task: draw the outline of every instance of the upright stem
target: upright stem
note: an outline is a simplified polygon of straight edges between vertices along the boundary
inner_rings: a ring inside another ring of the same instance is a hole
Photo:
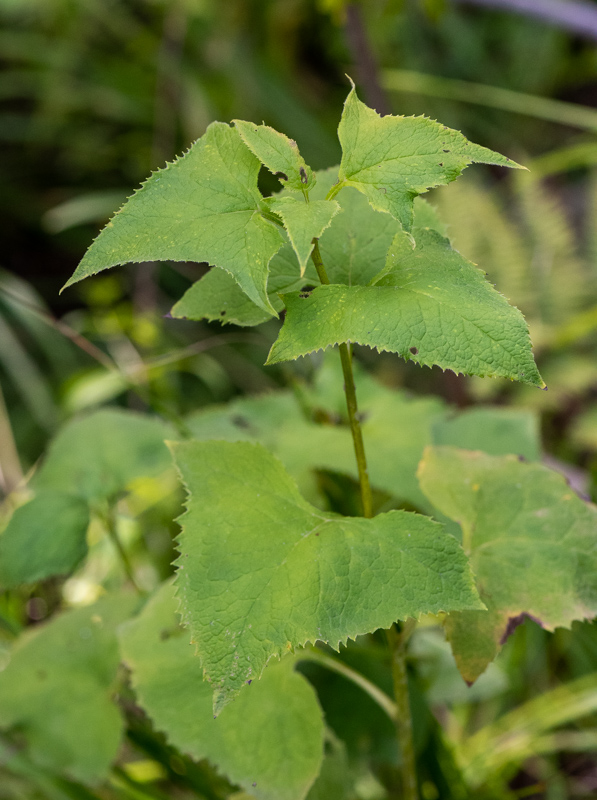
[[[402,757],[402,774],[403,800],[418,800],[417,776],[412,731],[412,720],[409,697],[406,663],[406,645],[415,623],[411,621],[402,626],[399,631],[394,625],[386,633],[392,660],[392,674],[396,704],[395,715],[397,737]],[[357,463],[364,517],[372,518],[372,499],[363,440],[359,419],[351,355],[349,347],[345,343],[339,345],[339,349],[344,377],[347,407]],[[314,247],[311,256],[322,285],[330,284],[320,253],[318,239],[313,239]]]
[[[347,344],[341,342],[339,349],[344,378],[344,385],[348,415],[357,463],[362,504],[364,517],[369,518],[373,517],[372,504],[372,498],[361,426],[359,420],[351,353]],[[312,259],[322,284],[327,286],[330,282],[323,264],[317,239],[315,239]]]
[[[409,635],[413,628],[407,624],[398,629],[394,625],[386,631],[386,635],[390,649],[392,660],[392,670],[394,693],[397,709],[396,724],[397,738],[399,743],[402,759],[402,788],[404,800],[418,800],[417,775],[413,739],[412,719],[409,696],[406,663],[406,647]]]
[[[113,509],[109,509],[104,519],[107,532],[119,556],[126,575],[133,587],[139,594],[143,593],[134,576],[132,565],[123,545],[117,530],[117,525]]]

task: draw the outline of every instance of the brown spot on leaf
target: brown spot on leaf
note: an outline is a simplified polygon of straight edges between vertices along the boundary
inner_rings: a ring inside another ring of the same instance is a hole
[[[409,348],[411,353],[414,355],[418,354],[418,348],[414,347]]]
[[[283,172],[280,171],[275,173],[275,177],[276,177],[280,180],[288,181],[288,176]]]
[[[308,182],[308,178],[305,169],[302,167],[299,169],[301,182],[306,185]]]

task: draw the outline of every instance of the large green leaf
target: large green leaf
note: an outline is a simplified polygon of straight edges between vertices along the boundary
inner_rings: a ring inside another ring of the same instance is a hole
[[[268,364],[289,360],[340,342],[355,342],[382,350],[388,350],[421,364],[480,376],[505,377],[544,387],[533,358],[527,326],[520,312],[511,306],[485,279],[482,272],[450,247],[449,242],[432,229],[416,229],[417,247],[413,250],[406,234],[398,234],[388,254],[388,272],[373,286],[319,286],[311,293],[295,293],[283,295],[288,314],[280,334],[269,353]]]
[[[69,574],[87,553],[86,534],[89,522],[89,510],[87,502],[79,497],[59,492],[43,491],[26,504],[16,509],[0,537],[0,587],[13,588],[21,584],[35,582],[54,575]]]
[[[31,759],[37,764],[84,782],[101,780],[117,753],[123,729],[122,719],[112,700],[119,658],[115,627],[132,613],[139,600],[120,594],[114,594],[94,605],[64,613],[21,637],[12,651],[8,665],[0,674],[0,727],[16,732],[25,739]]]
[[[448,447],[427,449],[419,470],[421,488],[438,509],[462,526],[464,548],[469,552],[479,591],[489,611],[450,614],[445,622],[460,671],[468,681],[474,681],[497,653],[510,631],[527,615],[549,630],[597,615],[597,509],[581,500],[570,488],[562,476],[538,464],[521,463],[515,456],[495,457]]]
[[[470,142],[460,133],[425,117],[408,117],[387,115],[383,117],[360,101],[353,86],[347,98],[338,131],[343,153],[339,174],[340,183],[353,186],[363,193],[374,208],[391,214],[400,221],[405,231],[411,231],[413,220],[413,198],[431,188],[454,181],[469,164],[476,162],[521,168],[515,162],[488,149]]]
[[[97,502],[111,497],[125,490],[131,481],[136,478],[156,475],[167,469],[171,463],[164,440],[173,438],[173,429],[161,420],[122,410],[104,409],[71,421],[63,428],[52,442],[41,468],[33,480],[33,488],[37,490],[51,490],[80,496],[91,502]]]
[[[243,141],[255,156],[277,177],[284,186],[296,192],[306,192],[314,186],[316,178],[313,172],[301,156],[296,142],[283,134],[266,125],[257,125],[253,123],[241,120],[232,120]]]
[[[319,772],[322,757],[323,719],[314,691],[303,677],[294,671],[294,658],[285,658],[281,663],[269,665],[260,681],[255,681],[214,720],[212,686],[204,680],[201,663],[189,646],[188,633],[179,624],[173,587],[166,583],[148,603],[139,617],[120,628],[121,648],[139,703],[152,719],[157,729],[164,732],[172,744],[197,759],[207,758],[232,781],[262,800],[302,800]]]
[[[113,218],[94,241],[66,286],[107,268],[124,263],[162,260],[207,262],[227,270],[253,302],[270,313],[275,313],[268,300],[266,288],[269,261],[283,243],[283,237],[275,225],[265,220],[259,210],[262,198],[256,185],[260,162],[246,147],[236,129],[222,123],[213,123],[185,155],[150,177]]]
[[[396,620],[435,611],[480,607],[466,560],[456,540],[429,518],[397,510],[371,519],[345,518],[318,510],[304,500],[278,460],[259,445],[246,442],[235,443],[208,441],[177,444],[172,449],[189,495],[188,510],[182,519],[183,530],[179,538],[178,583],[184,620],[189,626],[206,674],[213,685],[215,709],[221,709],[251,679],[259,677],[268,660],[306,642],[320,639],[335,647],[347,639],[389,625]]]

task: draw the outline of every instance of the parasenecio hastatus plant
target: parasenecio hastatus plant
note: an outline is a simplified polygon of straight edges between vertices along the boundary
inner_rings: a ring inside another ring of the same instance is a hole
[[[530,615],[549,630],[597,614],[597,521],[594,508],[575,495],[561,477],[536,463],[518,458],[525,438],[484,452],[479,427],[490,436],[492,416],[476,417],[464,442],[481,442],[476,450],[454,448],[439,401],[407,401],[360,374],[367,416],[359,412],[351,347],[357,344],[468,375],[504,377],[543,388],[523,317],[449,241],[433,207],[419,195],[456,179],[471,162],[521,168],[512,160],[468,141],[461,133],[424,117],[380,116],[361,102],[352,86],[338,128],[342,154],[340,166],[315,173],[302,158],[295,142],[266,125],[214,122],[184,156],[152,175],[102,230],[66,286],[120,263],[163,260],[206,262],[213,267],[174,305],[172,317],[253,326],[286,312],[267,364],[289,361],[333,346],[339,349],[338,369],[325,357],[326,382],[312,389],[314,405],[336,405],[344,384],[346,425],[324,425],[306,417],[290,392],[237,401],[234,408],[199,413],[188,423],[193,437],[182,440],[165,422],[127,418],[125,412],[107,411],[60,434],[33,484],[37,496],[15,513],[0,543],[5,555],[34,515],[31,504],[51,502],[54,520],[70,508],[67,555],[45,565],[4,566],[4,581],[22,582],[72,570],[86,552],[80,536],[91,509],[137,474],[154,473],[162,441],[166,438],[188,498],[179,536],[175,581],[165,583],[136,616],[118,627],[119,653],[130,670],[137,701],[173,745],[198,758],[208,758],[248,794],[266,800],[302,800],[322,769],[324,721],[313,689],[295,665],[310,659],[342,674],[368,692],[395,723],[400,752],[401,798],[419,797],[405,659],[409,637],[421,615],[440,615],[462,676],[471,684],[485,670],[518,620]],[[342,643],[384,630],[392,665],[394,699],[332,654]],[[328,510],[308,476],[313,467],[350,473],[359,481],[362,516],[347,517]],[[84,439],[109,437],[117,464],[103,465],[105,475],[121,472],[109,494],[94,472],[82,491],[72,492],[84,467],[63,468],[88,424]],[[281,191],[263,198],[256,183],[262,164],[280,180]],[[371,487],[387,494],[416,511],[377,509]],[[106,615],[113,629],[133,612],[113,599]],[[29,670],[26,645],[0,680],[0,699],[11,669]],[[138,454],[123,466],[117,451],[125,445]],[[0,718],[4,726],[19,719],[17,711]]]

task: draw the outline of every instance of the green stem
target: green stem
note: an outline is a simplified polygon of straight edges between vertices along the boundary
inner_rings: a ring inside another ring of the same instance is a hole
[[[334,184],[328,192],[325,198],[326,200],[330,200],[334,198],[337,193],[345,186],[345,181],[339,181],[335,184]]]
[[[312,661],[320,664],[328,669],[341,675],[365,691],[386,714],[395,725],[398,713],[397,706],[388,695],[377,686],[360,673],[347,665],[338,659],[323,652],[317,648],[313,648],[300,653],[300,660]]]
[[[135,589],[140,594],[144,593],[136,581],[131,562],[125,550],[118,534],[115,515],[111,508],[104,518],[105,527],[110,538],[118,554],[127,577]]]
[[[359,419],[351,354],[347,343],[339,343],[339,349],[344,379],[344,384],[349,422],[351,430],[358,471],[361,497],[364,517],[369,518],[373,517],[372,502],[372,497],[361,427]],[[318,240],[314,239],[314,248],[311,256],[322,285],[330,284],[320,253]]]
[[[397,711],[396,722],[396,730],[402,758],[402,787],[404,800],[418,800],[417,775],[413,741],[412,718],[410,706],[406,660],[406,645],[415,623],[412,621],[405,624],[399,629],[394,625],[386,631],[386,635],[392,658],[392,674]]]
[[[382,698],[373,695],[370,684],[363,677],[333,659],[329,659],[327,665],[364,688],[384,709],[395,722],[398,742],[402,757],[402,776],[403,800],[418,800],[417,778],[412,729],[412,719],[410,705],[406,664],[406,645],[416,622],[410,620],[398,631],[395,626],[386,631],[387,638],[391,654],[395,704],[391,703],[385,694]],[[357,462],[363,509],[363,515],[368,518],[372,518],[372,499],[363,440],[358,413],[355,386],[350,348],[343,342],[339,347],[345,384],[345,392],[349,419]],[[320,253],[318,239],[314,238],[312,259],[322,285],[330,284]],[[342,184],[338,184],[338,191]]]

